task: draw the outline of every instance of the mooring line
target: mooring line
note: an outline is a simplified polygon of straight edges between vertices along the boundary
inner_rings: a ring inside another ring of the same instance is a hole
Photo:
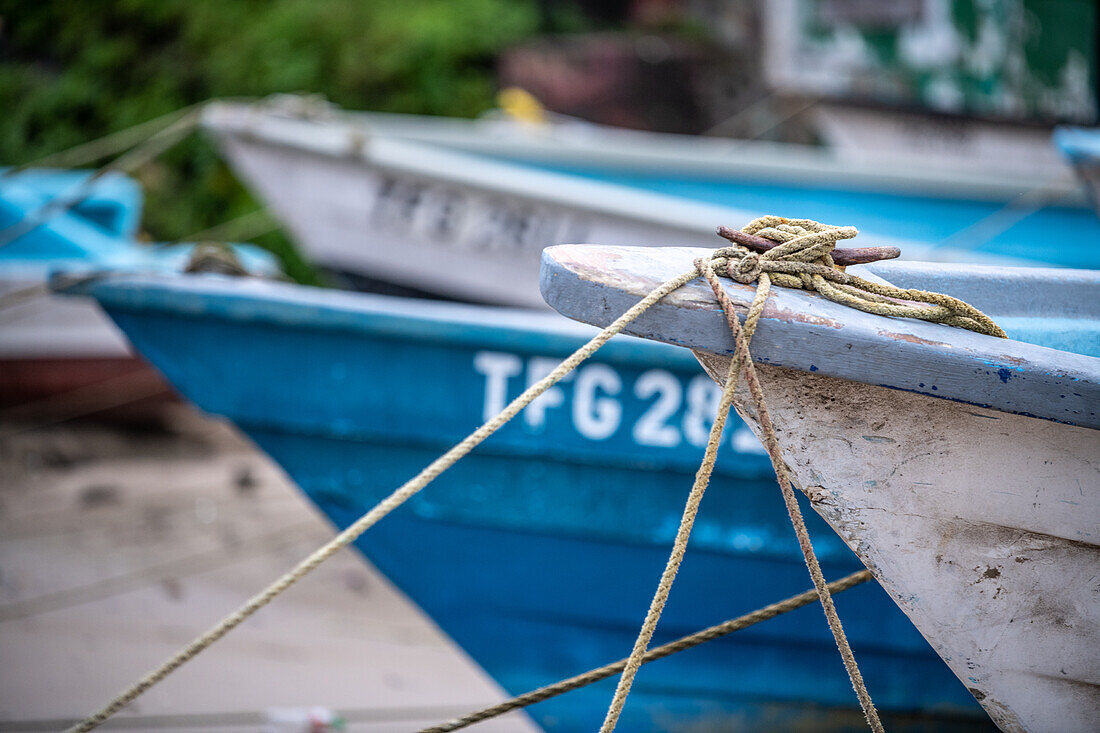
[[[417,733],[448,733],[552,698],[608,678],[623,671],[627,667],[628,657],[617,661],[517,696],[508,700],[422,730]],[[732,619],[652,649],[645,653],[641,663],[646,664],[675,654],[813,603],[818,597],[817,589],[811,589],[799,594],[761,608],[748,614]],[[870,580],[872,576],[868,570],[862,570],[828,584],[831,593],[837,594]]]

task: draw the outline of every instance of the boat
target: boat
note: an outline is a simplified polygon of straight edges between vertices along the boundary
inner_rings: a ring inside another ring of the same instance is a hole
[[[620,658],[629,650],[670,544],[709,429],[718,390],[685,350],[636,339],[616,340],[417,496],[357,540],[356,547],[510,693],[520,693]],[[276,461],[337,527],[346,526],[548,371],[594,333],[553,313],[393,297],[207,274],[174,276],[115,273],[66,288],[69,293],[93,297],[177,390],[204,411],[227,418]],[[860,730],[864,724],[832,640],[812,607],[645,667],[623,719],[622,730],[792,729],[812,721],[831,730]],[[806,589],[809,582],[761,446],[744,425],[730,424],[710,495],[657,637],[666,641]],[[869,583],[837,597],[886,720],[905,730],[981,730],[985,715],[882,590]],[[601,722],[612,691],[607,682],[532,706],[528,713],[547,731],[590,731]],[[859,568],[857,558],[817,520],[817,549],[830,579]]]
[[[861,561],[1003,731],[1092,731],[1100,717],[1100,483],[1100,272],[894,261],[847,268],[904,287],[949,293],[986,312],[1009,333],[1007,340],[923,321],[870,315],[799,289],[774,287],[750,347],[771,416],[796,487]],[[555,310],[580,321],[603,327],[663,281],[693,268],[693,259],[710,255],[708,250],[562,245],[545,251],[541,291]],[[626,329],[627,333],[691,349],[715,381],[724,381],[733,349],[732,337],[710,287],[698,279],[665,298]],[[725,291],[742,314],[756,287],[724,279]],[[760,430],[753,402],[741,391],[733,404],[754,431]]]
[[[0,169],[0,206],[4,207],[2,225],[6,227],[19,218],[52,200],[64,198],[76,191],[83,191],[83,196],[71,206],[67,213],[97,226],[106,234],[126,239],[137,238],[143,207],[143,194],[137,182],[124,174],[113,172],[104,174],[91,181],[92,171],[43,168],[7,169]]]
[[[46,283],[53,272],[62,270],[73,276],[112,270],[174,272],[185,270],[193,253],[192,245],[156,246],[135,241],[141,215],[142,194],[135,181],[118,173],[101,176],[84,189],[92,172],[28,169],[0,177],[0,238],[50,202],[79,189],[87,194],[67,211],[53,212],[46,221],[0,245],[0,382],[0,405],[21,410],[7,415],[29,417],[28,408],[94,410],[120,403],[168,394],[166,385],[132,350],[124,336],[93,301],[59,297],[49,292]],[[253,247],[238,247],[236,251],[250,270],[273,275],[278,269],[273,257]]]
[[[1073,165],[1088,194],[1089,199],[1097,214],[1100,215],[1100,128],[1083,128],[1063,127],[1056,129],[1054,136],[1055,143],[1069,162]]]
[[[997,156],[964,168],[922,167],[911,158],[860,160],[809,147],[626,131],[597,126],[535,128],[508,121],[457,121],[345,113],[326,107],[278,100],[265,103],[220,102],[206,106],[201,122],[243,181],[271,208],[312,260],[328,269],[455,299],[512,306],[545,307],[537,295],[538,258],[542,247],[563,242],[589,241],[611,245],[712,246],[714,222],[750,220],[760,212],[793,212],[819,220],[850,221],[881,244],[898,245],[912,259],[1041,262],[1069,267],[1100,268],[1100,222],[1091,214],[1069,168],[1050,152],[1053,163],[1014,168],[1014,156]],[[1051,230],[1081,232],[1080,243],[1066,246],[1045,235]]]

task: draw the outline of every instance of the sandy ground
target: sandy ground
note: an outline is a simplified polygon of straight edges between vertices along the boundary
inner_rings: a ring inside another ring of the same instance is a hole
[[[69,423],[47,427],[0,423],[0,731],[57,730],[103,703],[330,537],[332,529],[273,463],[229,428],[178,406],[171,408],[165,431],[124,429]],[[119,715],[111,727],[128,730],[229,731],[270,730],[271,710],[323,706],[345,718],[348,731],[411,731],[502,699],[505,694],[413,605],[355,551],[344,551]],[[478,731],[532,731],[536,729],[519,713],[470,729]]]

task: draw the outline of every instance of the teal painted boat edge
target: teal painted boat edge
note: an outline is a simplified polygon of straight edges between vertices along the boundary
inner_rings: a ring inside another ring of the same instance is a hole
[[[596,336],[598,330],[554,314],[520,309],[494,308],[436,301],[400,300],[385,296],[302,286],[258,279],[245,279],[216,275],[188,278],[136,273],[123,276],[109,275],[71,282],[64,276],[54,277],[53,286],[68,293],[92,296],[105,306],[187,314],[194,317],[231,313],[234,318],[278,325],[307,326],[325,331],[347,331],[414,338],[424,341],[442,341],[571,352],[582,340]],[[602,357],[611,362],[627,360],[663,365],[697,366],[693,357],[685,351],[642,339],[626,338],[611,340],[601,351]]]
[[[140,186],[134,179],[120,172],[109,172],[94,181],[86,195],[71,208],[77,216],[98,226],[108,235],[131,239],[137,235],[142,215],[144,196]],[[10,168],[0,168],[0,197],[14,190],[20,189],[32,195],[36,207],[78,190],[94,172],[90,170],[72,170],[45,168],[32,168],[9,174]]]
[[[912,319],[890,319],[860,312],[803,291],[775,288],[754,340],[753,351],[756,361],[968,403],[1012,413],[1100,429],[1100,358],[1061,351],[1018,341],[1005,340]],[[557,312],[585,323],[604,327],[659,283],[691,267],[692,259],[709,254],[705,250],[678,248],[667,249],[562,245],[544,250],[539,284],[544,298]],[[629,325],[624,331],[642,337],[720,354],[733,354],[732,337],[708,286],[696,279]],[[748,305],[756,288],[727,281],[726,290],[737,304]],[[1100,294],[1100,271],[1083,275],[1087,289]],[[1049,282],[1056,282],[1057,274],[1049,274]]]
[[[1100,128],[1058,127],[1053,134],[1054,145],[1073,163],[1087,163],[1096,164],[1100,163]]]

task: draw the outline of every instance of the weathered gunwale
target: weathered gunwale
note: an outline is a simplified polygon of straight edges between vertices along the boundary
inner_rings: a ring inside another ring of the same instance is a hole
[[[966,403],[1004,412],[1096,429],[1100,427],[1100,359],[910,319],[889,319],[856,311],[805,291],[774,288],[752,344],[755,361]],[[687,248],[602,247],[590,245],[561,245],[544,250],[540,282],[542,295],[553,308],[572,319],[605,327],[658,284],[692,268],[693,259],[709,254],[707,250]],[[666,298],[626,328],[627,334],[728,356],[734,343],[708,285],[697,279]],[[1008,284],[1019,273],[1030,273],[1031,280],[1056,285],[1061,277],[1076,281],[1076,289],[1100,293],[1100,274],[1083,272],[1008,268],[983,268],[986,280],[1002,271]],[[726,290],[735,304],[747,308],[756,286],[726,281]],[[889,275],[889,267],[878,265],[873,271]]]

